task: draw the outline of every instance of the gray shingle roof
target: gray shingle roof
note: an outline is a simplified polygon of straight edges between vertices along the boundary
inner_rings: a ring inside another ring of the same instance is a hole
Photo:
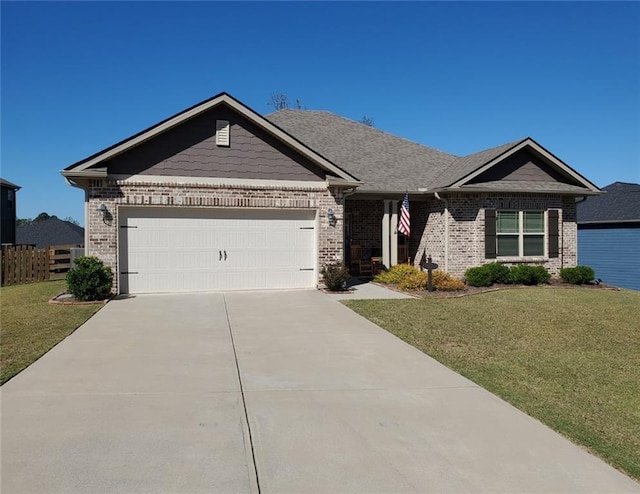
[[[16,230],[16,244],[33,244],[38,248],[44,248],[53,245],[62,245],[67,244],[84,245],[84,228],[69,222],[54,218],[49,219],[17,227]]]
[[[514,147],[525,139],[515,141],[459,158],[457,159],[437,177],[433,187],[445,187],[453,184]]]
[[[640,184],[616,182],[607,186],[602,189],[605,193],[595,197],[590,197],[584,201],[577,204],[577,220],[578,224],[603,222],[640,221]]]
[[[416,191],[420,188],[431,187],[437,177],[456,160],[456,156],[398,137],[325,111],[313,111],[284,109],[266,116],[265,118],[292,135],[363,182],[358,191]]]
[[[8,188],[12,188],[15,190],[17,190],[21,188],[21,187],[8,181],[4,179],[0,178],[0,185],[1,185]]]

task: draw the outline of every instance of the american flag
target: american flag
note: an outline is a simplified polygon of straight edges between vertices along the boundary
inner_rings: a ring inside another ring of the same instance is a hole
[[[408,193],[406,193],[404,199],[402,203],[400,218],[398,227],[398,231],[406,236],[410,236],[410,225],[409,202]]]

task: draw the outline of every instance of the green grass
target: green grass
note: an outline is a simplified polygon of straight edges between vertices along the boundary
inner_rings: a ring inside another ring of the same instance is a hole
[[[584,288],[566,289],[533,288],[500,291],[454,299],[386,300],[348,301],[345,305],[561,433],[636,479],[640,479],[640,293],[631,291],[613,291]]]
[[[102,305],[49,305],[48,300],[55,295],[65,290],[65,281],[44,282],[0,288],[0,383],[1,385],[35,361],[81,325],[99,309]]]

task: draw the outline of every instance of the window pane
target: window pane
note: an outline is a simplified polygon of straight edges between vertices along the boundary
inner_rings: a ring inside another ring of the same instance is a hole
[[[544,256],[544,235],[524,235],[524,256]]]
[[[531,233],[544,233],[544,216],[543,212],[539,211],[535,212],[531,211],[525,211],[524,214],[524,232]]]
[[[497,256],[519,256],[519,250],[518,241],[519,237],[516,235],[501,235],[497,237]]]
[[[497,233],[519,233],[519,213],[516,211],[497,211]]]

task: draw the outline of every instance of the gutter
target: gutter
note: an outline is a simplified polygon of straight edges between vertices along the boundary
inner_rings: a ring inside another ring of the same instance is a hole
[[[73,187],[78,188],[84,191],[84,232],[84,248],[85,256],[89,256],[89,192],[88,188],[82,186],[76,182],[71,177],[67,176],[63,173],[64,178],[67,183],[68,184]]]
[[[448,272],[449,246],[449,219],[448,221],[449,213],[449,205],[448,200],[441,197],[437,191],[433,193],[436,199],[442,201],[444,204],[444,224],[445,232],[444,238],[445,262],[444,271]]]

